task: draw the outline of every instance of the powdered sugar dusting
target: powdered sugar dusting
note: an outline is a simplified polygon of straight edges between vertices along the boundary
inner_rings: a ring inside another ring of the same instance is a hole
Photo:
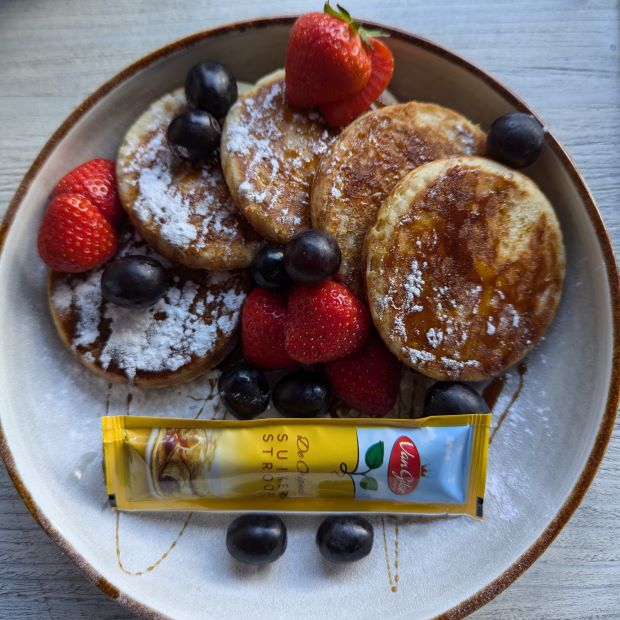
[[[275,237],[289,237],[296,232],[310,225],[309,203],[311,183],[320,158],[327,150],[336,134],[335,130],[327,128],[317,114],[294,111],[285,104],[283,72],[257,88],[252,95],[240,99],[233,107],[226,121],[223,138],[224,161],[236,159],[238,164],[229,166],[240,172],[242,178],[228,179],[232,186],[237,184],[238,199],[246,216],[253,224],[257,221],[272,230]]]
[[[435,348],[440,345],[443,339],[443,331],[440,329],[430,328],[426,334],[426,338],[429,345]]]
[[[135,194],[131,210],[144,226],[158,228],[158,234],[171,245],[184,251],[190,250],[199,251],[215,241],[226,245],[244,240],[240,228],[241,219],[230,196],[222,174],[219,157],[215,156],[197,168],[178,160],[169,149],[166,139],[166,130],[171,120],[186,108],[184,92],[180,89],[163,97],[151,106],[144,117],[138,120],[139,130],[137,134],[130,132],[119,153],[122,170],[119,176],[120,184],[127,183]]]
[[[221,339],[229,338],[236,328],[241,307],[246,295],[244,287],[237,272],[190,272],[201,278],[195,281],[188,277],[175,277],[163,298],[148,309],[130,309],[103,302],[101,294],[101,268],[84,275],[74,276],[68,275],[56,285],[51,299],[60,315],[65,315],[72,308],[75,314],[75,327],[72,339],[72,347],[88,361],[94,362],[106,370],[112,366],[119,369],[131,380],[140,372],[157,372],[176,371],[196,359],[209,354]],[[136,236],[129,234],[123,239],[120,255],[142,254],[152,256],[170,268],[170,263],[155,253]]]

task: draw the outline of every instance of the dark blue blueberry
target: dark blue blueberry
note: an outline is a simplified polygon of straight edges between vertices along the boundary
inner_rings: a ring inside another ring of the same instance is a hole
[[[273,562],[282,556],[287,547],[287,533],[285,525],[278,516],[266,514],[246,514],[235,519],[228,527],[226,538],[226,545],[229,552],[234,558],[241,562],[256,565],[263,565]]]
[[[103,298],[107,301],[126,308],[144,308],[152,306],[163,297],[168,287],[168,279],[165,269],[157,260],[143,256],[127,256],[113,261],[106,266],[101,279],[101,286]]]
[[[500,162],[516,168],[522,168],[534,162],[540,154],[544,141],[544,130],[540,123],[530,114],[515,112],[500,117],[494,121],[490,128],[487,136],[486,151],[488,156]]]
[[[287,417],[305,418],[325,415],[328,411],[330,400],[330,392],[327,380],[320,374],[312,371],[302,370],[286,376],[279,380],[273,390],[273,404],[280,414]]]
[[[223,119],[232,105],[236,101],[238,94],[237,83],[231,72],[222,64],[212,61],[206,61],[193,66],[186,75],[185,92],[187,101],[192,108],[209,112],[217,119]]]
[[[303,283],[312,283],[324,280],[337,272],[341,261],[341,253],[336,239],[330,234],[319,230],[311,229],[299,233],[286,244],[284,251],[284,259],[286,270],[292,280]]]
[[[334,516],[324,519],[317,532],[316,541],[322,556],[332,562],[342,564],[357,561],[369,555],[372,549],[374,537],[374,531],[372,526],[366,519],[356,516]]]
[[[437,382],[428,389],[425,397],[424,408],[424,416],[455,414],[484,413],[490,412],[490,408],[484,398],[474,389],[466,384],[458,382]]]
[[[238,419],[247,420],[255,417],[267,409],[269,402],[269,386],[267,380],[262,372],[247,364],[241,364],[223,372],[218,383],[219,394],[227,410]]]

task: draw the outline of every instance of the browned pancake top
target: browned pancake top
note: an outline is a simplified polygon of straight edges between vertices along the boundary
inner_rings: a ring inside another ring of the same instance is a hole
[[[335,236],[340,245],[343,257],[338,277],[348,286],[360,294],[362,288],[362,247],[367,230],[374,222],[377,211],[384,199],[405,174],[421,164],[447,156],[483,153],[485,134],[457,112],[432,104],[409,102],[381,108],[365,115],[347,127],[333,144],[319,165],[312,192],[312,216],[314,226],[326,230]]]
[[[380,331],[392,350],[406,363],[431,377],[475,380],[494,375],[519,360],[543,334],[554,314],[560,297],[564,274],[564,250],[560,231],[554,212],[538,188],[523,175],[479,158],[463,158],[459,160],[436,162],[419,169],[403,181],[386,201],[367,240],[367,280],[371,311]]]
[[[150,308],[140,309],[123,308],[102,299],[101,278],[103,268],[80,274],[49,273],[49,299],[53,317],[62,339],[85,365],[113,380],[133,383],[147,387],[166,385],[191,379],[216,365],[233,346],[241,307],[249,287],[248,271],[209,272],[201,270],[191,270],[169,262],[151,249],[135,233],[127,232],[119,240],[119,256],[144,255],[155,258],[167,268],[170,284],[165,296]]]
[[[222,159],[227,182],[235,200],[250,223],[263,236],[276,242],[285,242],[298,232],[311,226],[309,206],[311,184],[320,159],[338,132],[327,126],[318,113],[292,110],[286,103],[284,92],[284,71],[279,71],[260,80],[254,89],[245,94],[231,110],[226,120],[222,141]]]

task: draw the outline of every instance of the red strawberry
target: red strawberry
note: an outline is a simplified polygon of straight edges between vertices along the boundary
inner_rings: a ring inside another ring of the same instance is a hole
[[[109,223],[96,207],[86,197],[76,194],[62,194],[52,200],[45,214],[39,230],[38,239],[38,251],[44,262],[52,269],[64,272],[83,272],[98,266],[113,256],[117,248],[117,241],[115,232]]]
[[[329,280],[316,285],[298,285],[290,295],[285,331],[286,339],[286,350],[292,358],[305,364],[325,362],[347,356],[362,346],[368,334],[370,323],[368,310],[362,302],[351,293],[344,285]]]
[[[392,77],[394,68],[394,59],[391,51],[384,43],[377,39],[372,39],[373,48],[372,57],[372,71],[368,83],[361,91],[345,99],[321,105],[320,110],[329,124],[335,126],[345,126],[367,110],[385,89]]]
[[[362,90],[367,83],[371,74],[371,68],[369,36],[379,33],[364,30],[359,23],[353,21],[349,13],[338,4],[338,10],[332,8],[327,1],[323,13],[310,13],[301,16],[293,25],[288,44],[285,65],[285,77],[286,97],[291,106],[307,108],[347,98]]]
[[[53,191],[52,197],[67,193],[82,194],[100,211],[113,227],[118,226],[124,214],[117,191],[114,161],[103,159],[93,159],[82,164],[71,171],[60,180]]]
[[[289,367],[295,364],[288,354],[285,349],[285,323],[287,308],[286,295],[278,291],[273,291],[258,287],[253,290],[245,301],[242,311],[241,322],[241,333],[243,353],[247,361],[261,368],[268,369],[277,369]]]
[[[400,363],[388,349],[378,335],[372,332],[363,347],[348,357],[327,363],[324,368],[334,394],[341,399],[348,405],[364,413],[374,416],[382,416],[386,414],[394,407],[400,389]]]

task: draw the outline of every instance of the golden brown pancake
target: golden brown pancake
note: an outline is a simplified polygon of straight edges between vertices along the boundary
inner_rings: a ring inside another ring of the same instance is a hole
[[[370,310],[377,329],[392,352],[410,367],[434,379],[483,380],[501,372],[521,359],[542,336],[554,316],[561,294],[565,269],[565,255],[561,232],[553,208],[534,182],[524,175],[485,158],[463,157],[431,162],[409,173],[385,200],[366,239],[366,282]]]
[[[480,154],[484,151],[485,135],[480,129],[458,113],[434,104],[410,102],[384,107],[366,114],[349,125],[332,144],[328,152],[321,161],[312,187],[311,208],[313,226],[330,232],[338,241],[343,256],[337,278],[360,295],[363,289],[362,249],[365,236],[370,226],[374,223],[377,211],[385,198],[399,181],[413,168],[432,160],[449,156]]]
[[[188,382],[216,366],[235,346],[241,306],[249,289],[249,276],[247,270],[214,272],[192,270],[170,262],[156,253],[136,234],[130,231],[120,236],[118,256],[139,255],[149,256],[161,262],[168,271],[170,286],[163,298],[150,308],[142,309],[123,308],[102,299],[101,278],[104,268],[78,274],[50,272],[48,283],[49,302],[53,319],[62,341],[86,367],[111,381],[129,383],[142,387],[161,387]]]
[[[174,261],[192,268],[223,270],[247,267],[251,264],[260,240],[238,211],[231,198],[224,180],[218,154],[214,155],[202,165],[193,166],[176,158],[167,146],[166,133],[169,123],[179,114],[188,109],[183,89],[177,89],[156,101],[145,111],[128,131],[119,150],[117,161],[117,177],[120,199],[133,225],[142,237],[161,254]]]
[[[254,88],[243,95],[231,109],[224,124],[221,146],[222,165],[227,184],[236,203],[253,228],[262,236],[272,241],[284,243],[297,233],[311,226],[310,209],[310,187],[320,159],[338,132],[326,124],[317,112],[295,111],[286,104],[284,94],[284,71],[280,70],[260,79]]]

